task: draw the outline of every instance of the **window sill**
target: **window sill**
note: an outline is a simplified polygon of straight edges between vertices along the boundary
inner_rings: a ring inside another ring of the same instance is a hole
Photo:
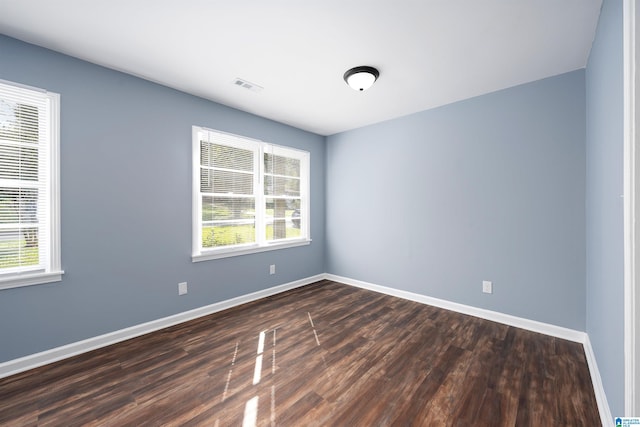
[[[56,272],[40,273],[24,273],[11,275],[5,278],[0,278],[0,290],[28,286],[36,285],[61,281],[64,271],[54,271]]]
[[[241,248],[214,250],[192,255],[192,262],[197,262],[211,260],[257,253],[274,250],[289,248],[308,245],[312,242],[309,238],[304,240],[297,240],[271,244],[264,246],[254,246]]]

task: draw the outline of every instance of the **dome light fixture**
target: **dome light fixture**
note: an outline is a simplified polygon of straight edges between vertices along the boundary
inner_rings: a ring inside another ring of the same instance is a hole
[[[372,86],[379,76],[379,72],[376,68],[369,66],[359,66],[350,69],[344,73],[343,77],[346,83],[354,90],[363,91]]]

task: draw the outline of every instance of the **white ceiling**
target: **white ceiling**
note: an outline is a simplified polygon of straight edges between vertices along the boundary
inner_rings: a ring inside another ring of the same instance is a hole
[[[169,86],[214,101],[319,134],[329,135],[585,67],[587,62],[600,11],[600,0],[203,0],[0,0],[0,33]],[[366,64],[380,69],[380,78],[369,91],[357,92],[347,87],[341,76],[348,68]],[[264,87],[259,94],[232,84],[237,77]]]

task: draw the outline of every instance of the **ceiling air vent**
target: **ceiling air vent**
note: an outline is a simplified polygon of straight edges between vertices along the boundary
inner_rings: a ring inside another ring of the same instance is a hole
[[[233,82],[234,85],[250,90],[254,92],[261,92],[263,89],[263,87],[240,78],[236,78]]]

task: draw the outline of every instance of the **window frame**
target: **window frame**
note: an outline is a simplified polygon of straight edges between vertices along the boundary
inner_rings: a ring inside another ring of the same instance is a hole
[[[48,103],[49,125],[49,138],[48,145],[49,165],[48,184],[49,208],[47,214],[48,224],[41,225],[48,230],[48,251],[44,251],[48,256],[43,269],[39,265],[31,269],[24,269],[20,271],[4,273],[0,270],[0,290],[56,282],[61,281],[64,273],[61,267],[60,220],[60,169],[59,165],[60,149],[60,94],[0,79],[0,84],[10,86],[15,92],[23,92],[26,97],[40,96]]]
[[[194,125],[192,129],[192,262],[197,262],[263,252],[307,245],[311,244],[310,225],[310,153],[306,151],[284,146],[208,128]],[[202,248],[202,201],[200,169],[201,165],[200,152],[201,133],[210,133],[241,140],[239,145],[254,147],[254,155],[257,160],[254,165],[254,188],[256,219],[256,242],[215,248]],[[300,223],[301,237],[280,239],[272,241],[266,240],[265,207],[265,199],[270,198],[264,191],[264,156],[266,152],[273,153],[286,153],[300,160],[300,208],[301,212]]]

